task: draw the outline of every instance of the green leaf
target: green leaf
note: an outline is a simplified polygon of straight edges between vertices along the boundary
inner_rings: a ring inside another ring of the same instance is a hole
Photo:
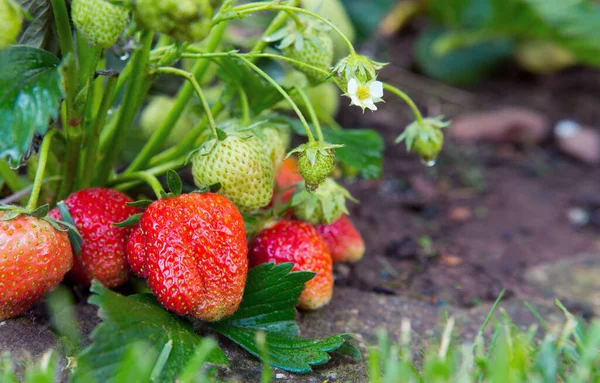
[[[396,0],[372,0],[368,1],[360,0],[341,0],[356,29],[359,42],[369,39],[376,31],[381,21],[390,11],[397,2]]]
[[[47,130],[50,119],[57,116],[59,104],[63,95],[62,78],[59,68],[59,60],[54,55],[42,50],[25,46],[13,46],[0,51],[0,122],[0,158],[8,157],[18,162],[30,145],[35,133],[44,134]]]
[[[147,342],[150,352],[159,357],[168,342],[172,340],[172,347],[156,381],[165,382],[175,381],[195,354],[197,348],[204,344],[205,340],[196,334],[191,324],[165,310],[152,294],[142,294],[126,297],[109,290],[96,281],[92,282],[91,292],[96,293],[90,297],[89,303],[99,307],[98,314],[103,320],[92,333],[93,343],[78,356],[78,367],[73,378],[74,381],[115,382],[119,368],[118,361],[124,357],[129,344],[141,341]],[[228,365],[228,359],[220,348],[215,348],[206,360],[212,364]],[[152,364],[156,365],[157,360]]]
[[[55,20],[51,4],[51,0],[16,0],[16,3],[31,16],[31,20],[28,21],[18,41],[18,44],[43,49],[57,55],[60,51],[58,36],[55,24]]]
[[[266,109],[270,108],[283,99],[283,96],[270,84],[241,62],[233,57],[224,57],[217,61],[220,67],[219,74],[224,81],[230,83],[234,86],[234,90],[240,86],[248,96],[249,106],[253,114],[257,114]]]
[[[155,201],[149,200],[140,200],[132,202],[127,202],[126,205],[129,206],[140,209],[144,209],[154,202]]]
[[[265,332],[266,360],[274,366],[295,373],[309,373],[312,366],[323,364],[330,359],[329,353],[338,350],[348,355],[358,356],[360,353],[351,343],[347,343],[349,336],[343,334],[321,339],[306,339],[298,336],[299,331],[295,321],[296,312],[295,307],[307,281],[315,275],[311,271],[291,272],[293,263],[284,263],[277,265],[266,263],[253,268],[249,272],[242,303],[234,315],[222,321],[208,324],[213,328],[240,345],[253,355],[260,358],[262,351],[257,342],[257,332]]]
[[[326,126],[322,126],[322,131],[326,142],[333,144],[339,144],[345,146],[335,149],[336,155],[336,159],[360,171],[363,177],[369,179],[378,178],[381,174],[382,168],[383,152],[385,148],[384,140],[379,133],[371,129],[346,129],[336,130]],[[294,133],[305,136],[305,132],[299,120],[285,116],[277,115],[276,119],[285,119],[290,125]]]

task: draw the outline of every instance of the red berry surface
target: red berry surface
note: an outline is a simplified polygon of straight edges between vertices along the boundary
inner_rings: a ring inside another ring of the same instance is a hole
[[[27,311],[30,307],[61,282],[64,276],[73,264],[73,255],[67,233],[58,231],[47,222],[30,216],[22,215],[12,220],[6,221],[0,221],[0,321],[17,316]],[[5,212],[0,212],[0,218],[4,216]]]
[[[348,216],[342,215],[339,219],[330,224],[319,225],[315,226],[320,235],[322,236],[326,243],[334,263],[347,262],[357,262],[364,256],[365,250],[365,244],[362,237]]]
[[[116,287],[126,282],[129,274],[129,268],[126,253],[127,238],[134,227],[120,228],[113,224],[123,221],[133,214],[138,213],[138,209],[125,205],[133,200],[125,194],[115,190],[104,188],[88,188],[73,193],[64,200],[75,225],[82,237],[82,246],[80,255],[75,257],[75,262],[72,270],[68,273],[67,278],[77,284],[89,286],[92,279],[96,279],[108,287]],[[61,220],[61,213],[56,207],[48,215],[55,219]]]
[[[171,198],[162,199],[151,204],[142,215],[139,227],[130,238],[128,245],[128,256],[133,270],[142,276],[147,277],[149,286],[160,302],[168,309],[182,315],[190,315],[205,321],[216,321],[231,315],[237,310],[242,298],[248,270],[248,249],[243,219],[240,213],[232,202],[220,195],[212,193],[190,193]]]
[[[327,304],[331,299],[333,288],[332,261],[325,242],[313,226],[305,222],[290,220],[282,220],[267,228],[263,229],[251,244],[249,256],[251,266],[269,262],[277,263],[294,262],[293,271],[311,271],[316,273],[315,277],[308,282],[300,298],[299,307],[306,309],[317,309]]]

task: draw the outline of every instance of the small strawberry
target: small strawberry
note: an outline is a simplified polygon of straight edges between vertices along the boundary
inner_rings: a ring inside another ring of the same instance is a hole
[[[291,202],[294,215],[298,218],[314,225],[332,223],[338,219],[344,214],[349,214],[346,205],[346,198],[358,203],[346,189],[339,185],[332,178],[327,178],[315,192],[310,192],[303,188],[297,188],[294,192]]]
[[[211,20],[213,11],[210,3],[203,0],[137,0],[135,3],[136,16],[141,25],[149,29],[155,30],[170,36],[177,40],[184,40],[190,42],[196,42],[205,38],[208,34],[212,25]],[[222,1],[211,1],[215,7]]]
[[[280,194],[277,199],[282,203],[287,203],[291,199],[297,183],[303,180],[303,179],[299,172],[296,158],[291,157],[284,160],[276,176],[276,186],[277,190]],[[273,199],[275,200],[277,196],[274,194]]]
[[[315,141],[311,141],[292,150],[288,155],[296,153],[298,158],[298,164],[300,173],[305,181],[305,187],[310,192],[314,192],[325,179],[330,175],[334,168],[335,162],[335,148],[343,145],[334,145]]]
[[[104,0],[73,0],[71,10],[73,22],[79,32],[93,45],[102,48],[109,48],[115,44],[127,24],[129,17],[129,11],[124,7],[112,4],[108,1]]]
[[[137,208],[125,205],[133,201],[130,197],[118,191],[105,188],[90,188],[77,191],[66,198],[64,202],[74,223],[82,238],[81,253],[76,257],[72,270],[68,273],[67,278],[80,285],[89,286],[92,279],[97,279],[107,287],[115,287],[125,283],[128,279],[129,270],[126,253],[127,239],[133,228],[120,228],[113,225],[138,212]],[[59,209],[55,208],[49,213],[49,217],[60,220],[61,216]]]
[[[27,215],[22,215],[10,220],[4,220],[9,213],[0,210],[0,321],[17,316],[23,313],[59,284],[73,263],[73,256],[68,234],[60,231],[47,221]]]
[[[192,193],[158,200],[149,205],[141,217],[139,226],[130,237],[127,250],[132,269],[141,276],[147,277],[149,286],[160,302],[168,309],[182,315],[190,315],[205,321],[216,321],[231,315],[237,310],[242,298],[248,270],[248,249],[243,218],[234,205],[223,196],[212,193]]]
[[[415,121],[409,125],[401,135],[396,138],[395,144],[405,140],[407,151],[413,151],[419,155],[424,163],[429,164],[434,163],[443,146],[444,138],[441,129],[447,128],[451,123],[443,120],[443,115],[435,118],[424,118],[421,122]]]
[[[353,263],[359,261],[364,256],[365,250],[365,244],[363,238],[347,215],[342,215],[338,220],[330,224],[317,225],[316,229],[326,242],[328,248],[334,263],[347,262]]]
[[[192,172],[196,185],[200,187],[219,183],[221,186],[218,192],[228,198],[242,211],[252,211],[268,205],[272,196],[274,179],[273,164],[267,153],[261,145],[261,142],[250,134],[239,132],[228,133],[224,140],[213,139],[206,142],[192,158]]]
[[[18,36],[22,26],[22,13],[16,3],[12,0],[0,0],[0,17],[2,21],[0,24],[0,50],[12,44],[14,44]]]
[[[333,41],[329,33],[330,27],[318,20],[301,18],[301,26],[294,21],[290,21],[287,26],[265,39],[270,42],[282,40],[278,47],[281,49],[284,56],[319,68],[327,72],[331,70],[334,54],[334,48]],[[327,76],[322,72],[296,64],[292,64],[297,70],[305,74],[310,83],[314,85],[325,81]]]
[[[294,262],[293,271],[311,271],[316,273],[315,277],[306,283],[305,289],[300,297],[299,306],[304,309],[317,309],[325,305],[330,301],[333,290],[333,284],[332,261],[325,242],[312,225],[300,221],[282,220],[262,230],[250,246],[249,259],[252,266],[269,262],[277,263]]]

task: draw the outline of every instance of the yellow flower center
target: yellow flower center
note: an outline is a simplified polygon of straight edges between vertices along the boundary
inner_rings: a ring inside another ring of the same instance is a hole
[[[370,91],[368,87],[363,85],[362,85],[358,87],[356,92],[356,96],[359,100],[363,100],[368,99],[370,95]]]

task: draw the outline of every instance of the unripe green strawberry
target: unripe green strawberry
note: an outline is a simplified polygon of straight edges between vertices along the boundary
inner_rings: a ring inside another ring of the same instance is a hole
[[[93,45],[103,48],[108,48],[114,45],[120,36],[128,21],[129,17],[129,12],[126,8],[112,4],[105,0],[73,0],[71,8],[73,21],[78,31]]]
[[[329,224],[337,220],[344,214],[349,214],[346,205],[346,199],[350,199],[357,202],[350,194],[347,190],[338,184],[332,178],[327,178],[315,192],[309,192],[303,188],[298,188],[294,191],[291,202],[294,215],[298,218],[314,225]]]
[[[443,120],[443,115],[435,118],[423,118],[422,121],[415,121],[408,126],[405,130],[395,141],[395,144],[405,140],[407,151],[413,151],[419,155],[426,164],[434,163],[443,146],[444,138],[441,129],[447,128],[451,123]]]
[[[204,6],[210,4],[202,0],[137,0],[135,4],[136,12],[136,16],[142,25],[149,29],[155,30],[170,36],[177,40],[183,40],[191,42],[199,41],[203,39],[208,35],[211,26],[212,8]]]
[[[305,181],[305,188],[310,192],[314,192],[325,179],[330,175],[334,168],[335,162],[335,147],[339,147],[342,145],[333,145],[321,142],[312,141],[302,145],[291,151],[290,154],[297,153],[299,171]]]
[[[22,27],[22,14],[16,4],[11,0],[0,0],[0,20],[2,20],[0,24],[0,50],[14,43]]]
[[[251,211],[268,205],[272,196],[274,179],[273,163],[261,144],[259,140],[248,134],[234,132],[228,134],[224,140],[212,139],[205,143],[193,157],[192,162],[192,172],[196,185],[200,187],[219,183],[221,187],[218,192],[228,198],[242,211]]]
[[[327,72],[331,69],[334,53],[333,41],[329,33],[329,27],[318,20],[312,19],[308,19],[299,26],[293,21],[288,22],[287,26],[272,35],[267,37],[267,41],[273,41],[282,40],[278,47],[282,50],[284,56],[319,68]],[[305,74],[311,84],[317,84],[323,82],[327,76],[322,72],[296,64],[292,64],[297,70]]]
[[[144,137],[150,137],[155,130],[160,126],[175,103],[175,99],[165,96],[156,96],[151,99],[149,103],[143,111],[140,120],[142,130]],[[183,138],[194,126],[194,119],[192,115],[186,108],[164,143],[164,147],[170,147],[175,145],[180,142]]]
[[[352,43],[355,41],[356,33],[353,23],[346,11],[344,5],[341,0],[302,0],[301,4],[303,8],[310,10],[321,16],[325,17],[340,29],[340,30],[348,39]],[[340,35],[334,32],[332,35],[334,46],[335,57],[338,59],[348,54],[348,47]]]

